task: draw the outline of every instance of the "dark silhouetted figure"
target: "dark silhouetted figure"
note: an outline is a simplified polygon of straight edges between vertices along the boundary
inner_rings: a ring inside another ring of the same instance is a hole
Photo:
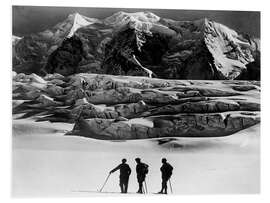
[[[127,159],[122,159],[122,163],[112,170],[111,169],[110,174],[118,170],[120,170],[120,174],[119,179],[120,177],[120,182],[119,184],[121,189],[121,193],[127,193],[128,189],[128,185],[129,177],[131,173],[131,170],[128,164],[126,164]]]
[[[160,169],[162,176],[162,188],[160,192],[158,193],[163,194],[167,194],[167,183],[171,176],[172,175],[173,167],[168,163],[167,162],[166,158],[163,158],[162,161],[162,165]]]
[[[135,160],[137,164],[136,169],[137,176],[137,180],[139,185],[139,189],[138,189],[137,193],[143,193],[143,182],[145,181],[146,175],[148,172],[148,165],[144,163],[141,162],[140,158],[136,158]]]

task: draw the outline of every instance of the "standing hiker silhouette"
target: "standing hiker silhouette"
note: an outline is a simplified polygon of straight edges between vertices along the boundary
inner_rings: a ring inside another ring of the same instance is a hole
[[[138,189],[137,193],[143,193],[143,182],[145,181],[146,175],[148,172],[148,165],[144,163],[142,163],[140,158],[136,158],[135,160],[137,164],[136,166],[137,180],[139,185],[139,189]]]
[[[128,187],[129,177],[131,173],[131,170],[128,164],[126,164],[127,159],[126,161],[125,157],[123,160],[122,158],[122,163],[120,164],[116,167],[110,171],[110,174],[118,170],[120,170],[119,183],[121,191],[121,193],[127,193],[128,189]]]
[[[167,194],[167,183],[171,177],[173,169],[173,167],[167,162],[166,158],[163,158],[162,161],[162,165],[160,169],[161,173],[162,183],[162,188],[160,192],[157,193],[161,194]]]

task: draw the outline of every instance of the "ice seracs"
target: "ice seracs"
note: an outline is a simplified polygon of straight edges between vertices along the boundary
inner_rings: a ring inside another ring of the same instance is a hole
[[[116,139],[118,126],[123,139],[125,135],[132,139],[166,136],[166,133],[174,133],[175,136],[216,136],[227,135],[260,122],[260,103],[259,99],[260,91],[260,83],[252,81],[227,81],[165,80],[153,78],[126,76],[118,76],[94,74],[76,74],[63,79],[63,83],[59,85],[52,80],[52,75],[42,78],[47,83],[44,85],[33,80],[38,81],[35,75],[19,74],[13,78],[13,95],[15,99],[24,100],[29,100],[13,109],[13,114],[18,114],[25,113],[26,107],[28,112],[25,116],[31,117],[35,114],[42,113],[42,120],[54,122],[75,122],[76,118],[81,116],[85,119],[95,119],[91,124],[97,124],[96,121],[104,122],[110,125]],[[143,119],[148,119],[153,122],[153,126],[141,126],[141,123],[134,122]],[[133,137],[140,131],[145,136]],[[121,121],[132,121],[132,125],[127,125]],[[84,136],[90,136],[86,130]],[[84,130],[75,128],[81,132]],[[98,132],[102,134],[103,129]],[[79,126],[83,123],[78,122]],[[129,131],[124,133],[125,129]]]

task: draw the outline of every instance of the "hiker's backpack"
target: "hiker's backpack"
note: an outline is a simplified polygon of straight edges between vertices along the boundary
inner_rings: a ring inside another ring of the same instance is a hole
[[[169,163],[167,166],[167,173],[168,175],[172,175],[173,168]]]
[[[143,170],[144,174],[148,174],[149,170],[148,169],[148,165],[146,164],[143,165]]]

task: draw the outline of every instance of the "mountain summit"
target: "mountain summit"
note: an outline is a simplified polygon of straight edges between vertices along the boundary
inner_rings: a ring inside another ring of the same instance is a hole
[[[82,15],[78,13],[75,13],[68,15],[68,17],[63,21],[54,26],[52,29],[48,29],[38,34],[49,40],[53,40],[57,42],[63,40],[63,38],[73,36],[74,34],[79,28],[90,25],[91,24],[99,22],[99,20],[94,18],[90,18]]]
[[[86,26],[87,26],[94,23],[99,22],[99,20],[98,19],[90,18],[89,18],[85,16],[83,16],[78,13],[74,13],[69,16],[69,18],[71,18],[73,22],[73,24],[67,37],[69,37],[73,36],[76,31],[80,28]]]
[[[137,29],[143,29],[144,26],[146,28],[156,23],[160,20],[160,17],[150,12],[144,12],[128,13],[120,11],[121,12],[118,12],[109,17],[105,18],[104,23],[115,27],[122,27],[128,24],[130,24],[130,27]]]
[[[102,20],[91,18],[75,13],[69,15],[67,19],[59,23],[52,28],[42,32],[25,37],[16,44],[16,59],[20,61],[14,66],[14,70],[18,72],[23,72],[32,64],[41,64],[36,70],[37,73],[45,67],[45,71],[51,73],[55,71],[64,75],[67,75],[78,72],[101,73],[127,75],[140,75],[176,79],[234,79],[238,78],[245,79],[259,79],[260,65],[260,57],[259,42],[248,35],[240,34],[224,25],[207,19],[202,19],[194,21],[176,21],[172,19],[162,18],[150,12],[146,12],[128,13],[120,11]]]

